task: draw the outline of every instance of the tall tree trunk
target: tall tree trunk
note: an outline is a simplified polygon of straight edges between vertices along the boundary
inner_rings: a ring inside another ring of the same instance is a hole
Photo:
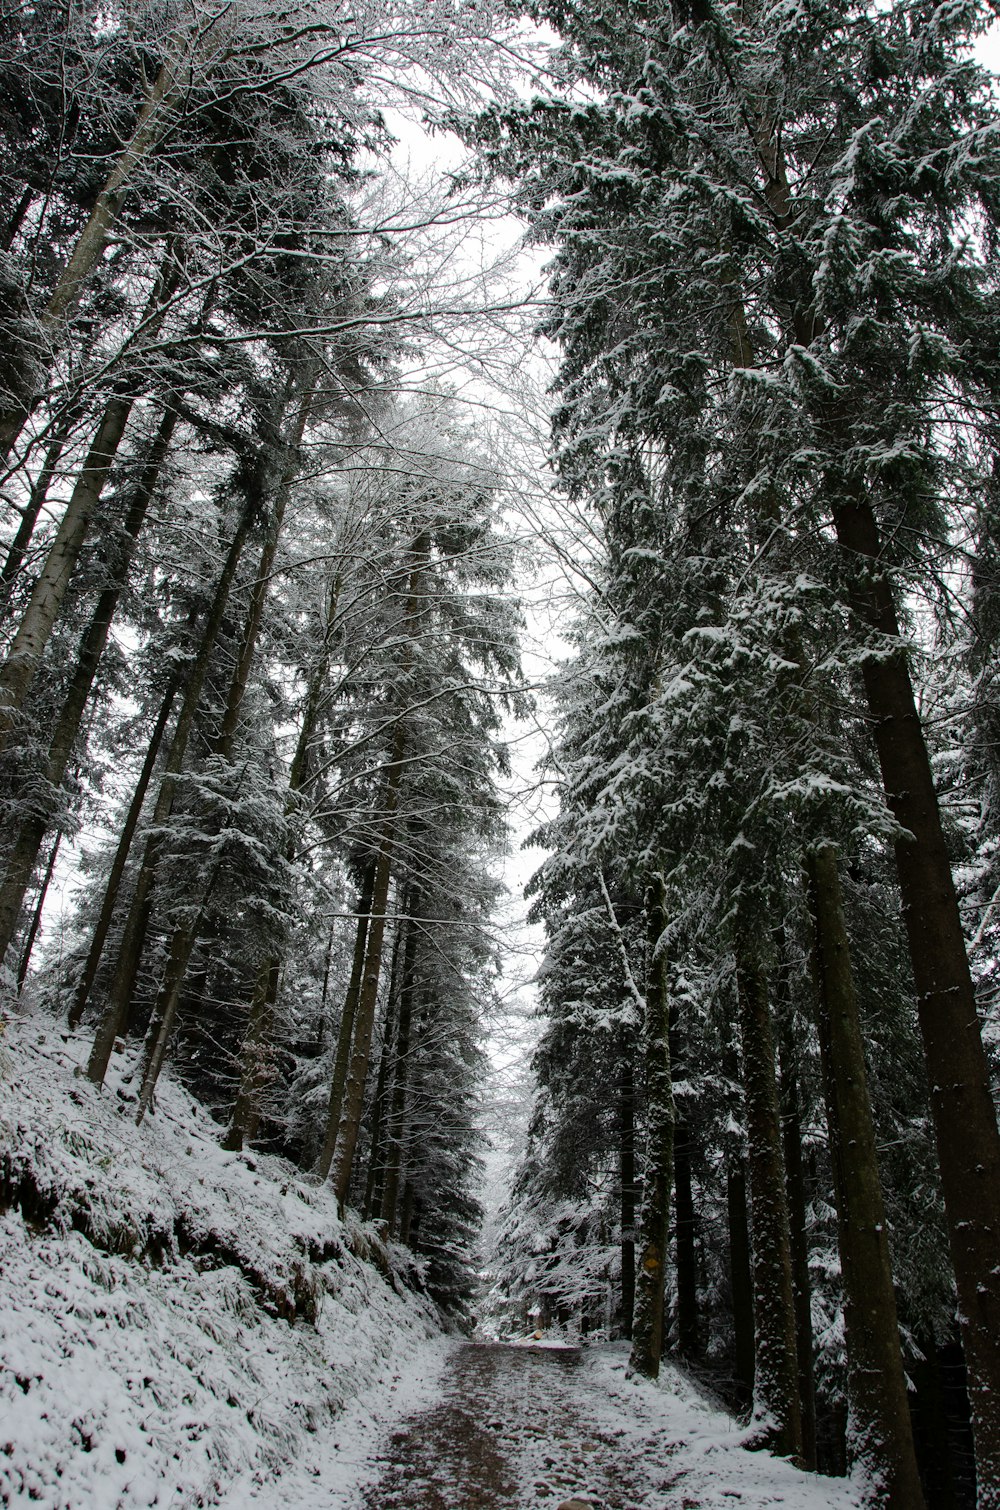
[[[18,714],[31,687],[53,629],[134,403],[133,397],[117,396],[108,402],[83,469],[77,481],[0,672],[0,751],[6,746]]]
[[[177,56],[162,65],[139,112],[133,134],[117,158],[94,204],[87,222],[39,320],[42,341],[58,348],[63,327],[72,315],[84,288],[106,247],[111,229],[121,209],[130,176],[155,145],[179,97],[181,56]],[[0,457],[8,456],[35,405],[36,401],[0,412]]]
[[[149,1109],[171,1038],[191,954],[202,934],[206,914],[214,891],[225,864],[224,846],[220,846],[218,856],[211,868],[195,910],[172,934],[166,966],[145,1041],[136,1124],[140,1124]],[[231,809],[221,829],[223,833],[232,825],[234,815]]]
[[[635,1129],[635,1090],[632,1058],[633,1048],[633,1035],[627,1031],[622,1034],[619,1046],[618,1106],[620,1214],[621,1237],[620,1246],[621,1278],[621,1329],[623,1338],[632,1339],[636,1297],[636,1168]]]
[[[882,546],[872,506],[859,484],[834,482],[831,492],[837,537],[854,573],[853,604],[860,620],[884,638],[884,650],[861,661],[864,685],[887,801],[902,831],[893,845],[914,977],[958,1299],[958,1313],[967,1367],[976,1451],[979,1510],[1000,1508],[1000,1135],[955,890],[931,767],[900,634],[890,581],[880,563]]]
[[[143,763],[121,832],[85,963],[75,990],[68,1020],[69,1030],[74,1031],[80,1025],[95,979],[117,902],[118,892],[153,771],[180,682],[179,676],[175,674],[168,682],[147,748]]]
[[[68,439],[79,414],[81,405],[78,401],[68,406],[57,426],[47,447],[42,466],[30,489],[28,500],[24,508],[18,528],[9,547],[0,576],[0,613],[5,613],[13,595],[14,582],[21,569],[39,517]]]
[[[349,1066],[336,1142],[333,1181],[338,1202],[342,1207],[346,1202],[361,1119],[376,1009],[396,823],[395,817],[402,774],[405,738],[403,720],[397,722],[391,759],[387,772],[381,810],[384,815],[379,849],[376,856],[371,918],[366,945]]]
[[[792,1272],[795,1308],[796,1342],[803,1442],[802,1463],[806,1469],[816,1470],[816,1419],[813,1334],[811,1309],[812,1297],[807,1244],[805,1178],[802,1154],[802,1128],[797,1075],[783,1035],[779,1035],[780,1103],[790,1225]]]
[[[852,971],[835,847],[827,842],[810,850],[806,859],[815,932],[814,957],[820,1044],[838,1219],[838,1233],[845,1302],[845,1330],[851,1403],[849,1449],[852,1465],[861,1465],[876,1497],[871,1502],[888,1510],[921,1510],[923,1499],[917,1468],[899,1338],[889,1249],[863,1048],[863,1040]]]
[[[389,1080],[394,1058],[394,1043],[397,1031],[404,965],[403,935],[410,932],[409,909],[411,905],[408,887],[393,942],[389,989],[387,995],[376,1087],[371,1108],[371,1135],[367,1174],[361,1208],[363,1220],[369,1220],[381,1203],[381,1192],[385,1171],[385,1128],[390,1087]]]
[[[132,901],[128,913],[107,1005],[95,1039],[86,1073],[96,1085],[102,1085],[115,1041],[126,1025],[152,906],[152,891],[160,852],[162,830],[172,811],[174,795],[214,647],[226,610],[229,594],[246,541],[260,508],[261,498],[256,492],[248,498],[227,555],[204,626],[199,649],[185,681],[183,699],[168,754]]]
[[[287,455],[278,480],[257,573],[252,589],[241,645],[231,682],[225,711],[214,743],[216,751],[227,760],[231,759],[231,753],[251,669],[254,661],[276,554],[288,502],[301,465],[301,444],[316,390],[318,366],[311,362],[306,374],[291,435],[287,442]]]
[[[0,672],[0,751],[5,747],[12,728],[37,673],[99,503],[138,394],[134,377],[130,383],[120,382],[114,396],[108,401],[87,457],[34,586]],[[170,244],[145,313],[151,336],[158,330],[166,304],[180,280],[181,267]]]
[[[692,1181],[692,1147],[690,1130],[686,1122],[677,1120],[674,1134],[674,1187],[678,1350],[684,1358],[695,1359],[701,1352],[698,1303],[696,1249],[696,1222]],[[673,1080],[686,1079],[685,1038],[675,1003],[670,1004],[669,1050]]]
[[[2,237],[2,245],[4,250],[9,252],[35,197],[33,188],[29,185],[24,190],[18,203],[13,208],[5,226]]]
[[[324,1141],[317,1164],[317,1172],[321,1180],[325,1180],[329,1173],[338,1134],[358,1002],[361,988],[372,911],[376,864],[373,857],[366,866],[359,903],[351,974],[342,1012],[332,1077]]]
[[[137,1125],[141,1123],[150,1106],[171,1035],[192,945],[200,922],[200,916],[191,919],[173,933],[165,971],[153,1012],[145,1046],[136,1119]]]
[[[17,973],[17,989],[19,993],[23,989],[32,953],[39,931],[44,904],[54,871],[62,836],[58,831],[51,847],[44,875],[39,888],[32,917]]]
[[[247,1031],[241,1051],[241,1073],[240,1084],[224,1146],[237,1152],[255,1135],[260,1115],[260,1099],[267,1081],[267,1054],[284,955],[283,945],[281,950],[262,962],[253,993]],[[299,795],[308,783],[309,755],[330,658],[330,645],[326,642],[319,663],[311,677],[295,752],[291,763],[285,809],[286,821],[290,821]],[[326,1008],[333,934],[331,928],[326,948],[321,1006],[321,1025]],[[327,610],[327,625],[333,622],[339,589],[336,578],[332,584]],[[289,837],[285,856],[290,861],[294,859],[295,835]]]
[[[647,1139],[639,1227],[639,1263],[630,1368],[652,1379],[658,1376],[663,1345],[666,1263],[669,1234],[670,1195],[673,1170],[675,1115],[671,1076],[669,1035],[670,1015],[666,952],[666,922],[663,880],[659,878],[647,887],[645,902],[647,930],[646,1006],[642,1037],[645,1082]]]
[[[737,961],[737,981],[749,1157],[755,1333],[755,1369],[752,1443],[788,1456],[800,1456],[802,1444],[788,1214],[775,1067],[775,1049],[765,975],[752,941],[742,940]]]
[[[745,1169],[742,1159],[731,1157],[727,1169],[727,1204],[736,1378],[745,1394],[746,1404],[752,1402],[755,1376],[755,1338],[752,1272]]]
[[[361,1118],[372,1033],[374,1025],[385,922],[396,827],[396,811],[403,772],[406,735],[404,709],[398,710],[380,809],[383,818],[379,846],[376,856],[371,916],[358,995],[347,1080],[345,1085],[339,1127],[334,1131],[329,1125],[323,1152],[333,1154],[333,1183],[341,1207],[346,1201]],[[413,658],[413,643],[418,633],[422,574],[430,548],[430,536],[423,530],[413,542],[403,623],[402,671],[408,671]]]
[[[45,781],[52,790],[61,788],[122,591],[125,586],[132,559],[134,543],[140,531],[176,427],[177,413],[172,404],[165,412],[137,486],[124,523],[124,532],[130,544],[115,567],[113,584],[101,593],[90,623],[82,639],[75,670],[53,733],[46,760]],[[49,822],[48,812],[36,812],[21,826],[8,862],[0,893],[0,960],[9,945]]]
[[[407,919],[403,967],[393,1066],[393,1082],[386,1127],[386,1154],[380,1213],[391,1237],[396,1221],[402,1165],[403,1144],[405,1131],[415,984],[417,933],[413,917],[420,904],[420,892],[412,886],[408,888]]]
[[[215,753],[228,763],[232,760],[234,741],[249,675],[256,649],[270,577],[287,500],[299,463],[299,447],[312,393],[311,389],[301,406],[295,441],[279,481],[253,587],[240,650],[232,675],[223,719],[213,742]],[[172,1028],[187,966],[200,938],[200,928],[206,912],[203,904],[193,925],[185,922],[175,929],[169,949],[169,974],[175,985],[174,996],[168,1005],[165,1001],[156,1009],[157,1040],[148,1052],[148,1064],[155,1062],[154,1085]],[[261,1052],[271,1021],[266,986],[253,1025],[256,1041],[253,1054],[258,1075],[262,1067]],[[275,988],[280,961],[274,961]],[[173,801],[173,790],[171,786],[170,806],[164,816],[165,822]],[[147,905],[143,934],[149,924]],[[252,1114],[248,1103],[244,1115],[249,1119]],[[267,969],[268,983],[272,974],[269,962]],[[140,1120],[145,1104],[140,1100]],[[164,1035],[165,1040],[161,1048],[158,1039]],[[246,1090],[253,1095],[249,1082]]]
[[[239,1151],[256,1135],[261,1113],[261,1098],[268,1079],[268,1052],[274,1008],[276,1003],[281,972],[281,958],[272,955],[263,962],[259,969],[251,1002],[247,1030],[241,1054],[241,1072],[239,1085],[223,1147],[230,1151]]]
[[[795,1305],[796,1341],[803,1440],[802,1465],[811,1470],[816,1469],[816,1430],[814,1348],[811,1308],[812,1298],[808,1256],[805,1177],[802,1154],[802,1129],[796,1054],[793,1036],[793,1006],[783,927],[774,930],[779,962],[775,995],[778,999],[777,1028],[779,1075],[779,1100],[790,1226],[792,1273]]]

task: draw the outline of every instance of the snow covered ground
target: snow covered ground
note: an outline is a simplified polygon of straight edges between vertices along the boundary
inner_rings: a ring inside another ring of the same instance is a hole
[[[581,1495],[603,1510],[730,1510],[731,1506],[848,1510],[854,1502],[845,1483],[810,1478],[784,1462],[741,1448],[739,1427],[670,1368],[658,1387],[626,1379],[623,1350],[471,1344],[442,1338],[434,1310],[404,1285],[405,1254],[379,1247],[371,1231],[338,1219],[333,1197],[279,1158],[221,1151],[215,1124],[176,1085],[163,1084],[155,1116],[136,1129],[113,1076],[103,1094],[74,1072],[88,1044],[64,1038],[50,1018],[30,1013],[7,1021],[0,1042],[0,1502],[61,1510],[105,1510],[213,1506],[234,1510],[523,1510]]]
[[[299,1457],[374,1380],[393,1373],[439,1330],[435,1312],[401,1282],[404,1255],[376,1247],[370,1232],[338,1220],[334,1198],[279,1158],[225,1153],[218,1145],[219,1130],[180,1088],[165,1082],[154,1115],[137,1130],[112,1078],[103,1094],[73,1072],[88,1044],[64,1040],[49,1017],[30,1015],[5,1022],[0,1050],[0,1504],[30,1503],[48,1510],[130,1510],[217,1505],[237,1482],[244,1497]]]
[[[742,1449],[740,1428],[673,1369],[666,1368],[658,1386],[625,1378],[626,1351],[618,1346],[571,1350],[438,1341],[416,1351],[388,1385],[378,1386],[350,1407],[334,1432],[316,1440],[304,1463],[280,1482],[247,1494],[237,1489],[226,1510],[283,1510],[500,1510],[552,1510],[574,1499],[600,1510],[761,1510],[853,1510],[857,1503],[845,1482],[808,1476],[780,1459]]]

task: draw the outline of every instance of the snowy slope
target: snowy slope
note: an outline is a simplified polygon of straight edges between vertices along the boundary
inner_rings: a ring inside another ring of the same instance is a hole
[[[176,1085],[162,1084],[156,1113],[138,1130],[119,1101],[113,1079],[102,1094],[73,1072],[89,1045],[64,1041],[50,1018],[30,1014],[3,1022],[0,1056],[0,1501],[69,1510],[217,1504],[233,1485],[265,1484],[376,1379],[425,1349],[438,1324],[433,1308],[403,1285],[404,1255],[377,1246],[370,1231],[339,1221],[334,1198],[279,1158],[222,1152],[218,1128]]]

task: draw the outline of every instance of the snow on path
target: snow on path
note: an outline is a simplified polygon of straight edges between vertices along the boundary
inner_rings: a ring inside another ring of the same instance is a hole
[[[406,1371],[360,1398],[334,1430],[333,1440],[317,1442],[312,1461],[275,1484],[226,1502],[230,1509],[294,1510],[555,1510],[567,1500],[578,1499],[598,1510],[752,1510],[853,1510],[857,1503],[844,1481],[815,1478],[768,1454],[743,1450],[738,1425],[711,1405],[676,1371],[666,1368],[659,1386],[625,1378],[625,1355],[620,1348],[543,1350],[487,1343],[425,1344]]]

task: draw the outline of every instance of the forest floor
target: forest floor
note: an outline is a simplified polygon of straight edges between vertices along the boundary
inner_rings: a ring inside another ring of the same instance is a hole
[[[251,1505],[269,1510],[292,1504],[299,1510],[558,1510],[569,1503],[576,1510],[755,1510],[765,1506],[799,1510],[849,1510],[857,1503],[844,1481],[811,1477],[772,1455],[744,1450],[738,1425],[711,1404],[681,1374],[667,1367],[658,1386],[625,1378],[625,1354],[620,1347],[563,1348],[466,1342],[430,1344],[392,1382],[396,1411],[370,1396],[348,1413],[328,1443],[316,1442],[311,1460],[293,1477],[226,1503],[234,1510]]]

